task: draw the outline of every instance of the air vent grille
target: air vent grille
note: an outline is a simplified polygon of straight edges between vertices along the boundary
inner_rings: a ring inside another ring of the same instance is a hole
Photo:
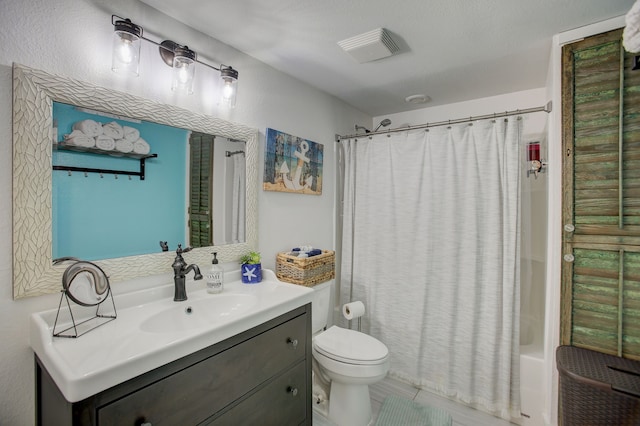
[[[338,42],[338,45],[360,63],[364,63],[377,60],[391,56],[400,50],[388,31],[383,28],[379,28]]]

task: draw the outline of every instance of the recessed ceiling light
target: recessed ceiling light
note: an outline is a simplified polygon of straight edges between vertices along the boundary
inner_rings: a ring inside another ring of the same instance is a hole
[[[405,98],[405,102],[413,104],[419,104],[428,102],[430,100],[429,96],[428,96],[424,94],[414,94],[416,95],[412,95]]]

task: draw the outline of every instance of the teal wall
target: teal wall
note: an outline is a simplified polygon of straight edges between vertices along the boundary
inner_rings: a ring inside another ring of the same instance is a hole
[[[81,111],[72,106],[54,102],[53,117],[58,129],[58,142],[71,132],[74,123],[86,119],[92,119],[104,124],[112,121],[139,129],[142,138],[149,143],[152,153],[157,153],[159,157],[146,160],[146,180],[120,175],[116,180],[113,174],[106,174],[101,178],[99,174],[74,172],[70,177],[66,171],[52,171],[53,258],[71,256],[87,260],[93,260],[160,252],[159,240],[167,241],[171,250],[179,243],[186,247],[185,224],[187,219],[186,195],[188,131],[148,122],[137,123],[110,118]],[[53,165],[59,165],[117,170],[139,171],[139,160],[105,155],[80,153],[53,150]]]

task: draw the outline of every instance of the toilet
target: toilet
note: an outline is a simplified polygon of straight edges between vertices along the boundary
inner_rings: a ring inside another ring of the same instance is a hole
[[[369,385],[382,380],[389,370],[389,349],[380,341],[364,333],[335,326],[326,329],[327,320],[332,309],[330,302],[333,280],[313,286],[314,292],[312,303],[312,328],[313,334],[312,349],[314,361],[314,370],[317,381],[330,382],[328,418],[337,425],[366,426],[371,420],[371,408],[369,390]]]

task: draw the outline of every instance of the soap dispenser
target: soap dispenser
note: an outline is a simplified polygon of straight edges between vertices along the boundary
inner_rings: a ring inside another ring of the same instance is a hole
[[[213,258],[211,267],[206,274],[206,282],[207,292],[212,294],[219,293],[223,292],[224,271],[222,267],[218,265],[217,252],[213,252],[214,258]]]

